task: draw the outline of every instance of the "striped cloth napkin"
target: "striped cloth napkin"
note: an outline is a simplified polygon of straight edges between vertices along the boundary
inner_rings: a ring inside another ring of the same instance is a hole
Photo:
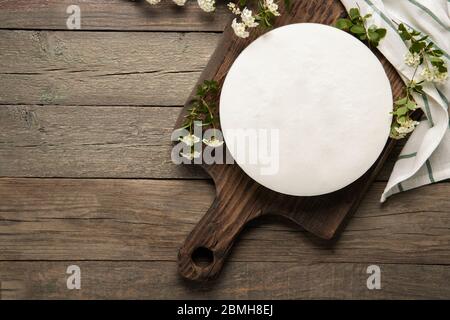
[[[450,127],[448,110],[450,93],[450,79],[443,84],[428,84],[424,86],[425,96],[415,94],[414,98],[416,102],[424,112],[424,117],[409,138],[396,163],[387,185],[381,197],[383,203],[389,196],[403,191],[450,178]],[[443,50],[445,56],[449,61],[450,43],[450,0],[341,0],[348,12],[351,8],[359,6],[362,14],[373,13],[373,24],[387,29],[387,35],[380,43],[378,49],[392,64],[406,83],[413,75],[413,68],[408,66],[404,62],[404,57],[408,50],[405,44],[397,32],[397,23],[403,23],[429,36],[439,49]]]

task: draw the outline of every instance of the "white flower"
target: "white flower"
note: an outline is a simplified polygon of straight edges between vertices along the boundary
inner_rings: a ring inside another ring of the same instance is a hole
[[[448,78],[448,72],[439,72],[439,69],[435,67],[433,69],[434,77],[433,81],[437,83],[445,83]]]
[[[192,160],[200,157],[201,155],[201,153],[197,151],[193,151],[195,152],[184,153],[180,153],[181,156],[187,159]]]
[[[255,22],[255,18],[252,14],[252,11],[246,8],[244,8],[241,14],[241,18],[243,23],[248,27],[250,28],[258,26],[258,24],[259,23]]]
[[[249,32],[247,31],[246,30],[246,25],[243,23],[238,23],[236,17],[232,22],[232,27],[236,35],[237,36],[241,38],[246,38],[249,36]]]
[[[149,4],[154,5],[158,4],[161,0],[146,0]]]
[[[237,5],[236,7],[236,4],[232,2],[229,2],[227,6],[232,13],[236,15],[240,15],[241,13],[241,11]]]
[[[198,2],[199,7],[204,11],[207,12],[213,12],[215,9],[215,0],[197,0]]]
[[[272,0],[265,0],[264,6],[275,16],[280,16],[280,13],[278,11],[278,5]]]
[[[174,3],[179,6],[184,6],[187,0],[173,0]]]
[[[390,137],[398,140],[401,139],[405,138],[406,136],[406,135],[395,133],[397,134],[391,134]]]
[[[430,82],[440,83],[444,83],[448,78],[448,72],[440,72],[438,68],[434,67],[431,69],[427,67],[422,70],[421,75],[424,80]]]
[[[403,122],[402,122],[400,126],[395,128],[396,131],[403,137],[407,134],[413,131],[414,131],[415,127],[420,123],[411,119],[409,119]]]
[[[192,146],[200,141],[200,138],[194,135],[190,134],[178,139],[178,140],[184,143],[188,146]]]
[[[434,72],[427,67],[423,69],[421,73],[421,78],[422,76],[423,80],[430,82],[434,80]]]
[[[442,73],[438,73],[435,77],[434,81],[438,83],[443,83],[447,81],[448,77],[448,72],[444,72]]]
[[[407,65],[413,67],[417,67],[420,63],[421,57],[422,56],[417,53],[415,53],[407,52],[404,57],[404,60]]]
[[[203,143],[211,147],[218,147],[222,145],[225,142],[220,140],[215,137],[210,138],[212,139],[203,139]]]

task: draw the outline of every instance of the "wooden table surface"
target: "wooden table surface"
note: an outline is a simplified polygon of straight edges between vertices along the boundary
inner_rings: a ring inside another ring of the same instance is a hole
[[[340,237],[332,243],[322,241],[280,219],[268,218],[254,222],[240,237],[220,277],[212,282],[199,284],[184,282],[177,274],[176,258],[178,248],[214,199],[214,187],[203,171],[191,166],[174,166],[170,160],[170,133],[180,109],[213,51],[228,18],[223,4],[214,16],[202,13],[193,2],[181,10],[166,0],[161,6],[151,7],[144,2],[121,0],[0,0],[0,298],[60,298],[64,299],[119,298],[231,298],[450,298],[450,182],[443,182],[394,196],[383,206],[378,203],[396,155],[392,156]],[[71,31],[66,28],[66,8],[73,4],[80,4],[82,30]],[[381,267],[381,290],[368,290],[366,268],[373,263]],[[81,267],[81,290],[68,290],[66,269],[70,264]]]

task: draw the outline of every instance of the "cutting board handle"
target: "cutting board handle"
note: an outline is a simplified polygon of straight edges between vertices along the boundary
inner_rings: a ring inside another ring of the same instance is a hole
[[[185,278],[190,280],[203,281],[211,279],[218,275],[221,270],[225,260],[237,236],[248,222],[260,215],[261,210],[257,210],[254,206],[250,206],[234,201],[226,201],[216,198],[212,205],[204,216],[189,235],[180,249],[178,255],[178,263],[179,273]]]

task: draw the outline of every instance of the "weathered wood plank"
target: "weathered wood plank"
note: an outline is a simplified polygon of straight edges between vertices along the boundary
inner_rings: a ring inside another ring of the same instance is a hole
[[[190,1],[182,8],[177,7],[172,1],[163,1],[157,6],[151,6],[143,1],[119,0],[0,0],[0,28],[56,30],[67,29],[66,21],[69,16],[66,12],[68,5],[79,5],[81,12],[81,30],[145,30],[158,31],[162,30],[175,31],[222,31],[229,18],[229,14],[224,3],[219,1],[215,14],[208,14],[203,12],[194,1]]]
[[[130,107],[77,107],[41,106],[0,106],[0,176],[78,177],[186,178],[205,178],[206,174],[196,166],[182,166],[172,164],[170,156],[172,147],[170,138],[175,121],[180,109],[175,107],[160,108]]]
[[[131,32],[63,32],[19,31],[0,30],[0,104],[115,105],[182,105],[187,98],[216,45],[220,35],[209,33],[153,33]]]
[[[176,181],[152,180],[16,179],[2,178],[0,185],[0,260],[144,260],[175,261],[178,247],[209,206],[214,197],[214,188],[209,181]],[[352,220],[334,245],[317,239],[286,222],[273,218],[255,222],[245,231],[230,257],[231,261],[293,262],[301,264],[343,262],[371,263],[450,264],[450,253],[448,249],[450,222],[450,184],[442,183],[397,195],[381,206],[378,201],[385,183],[375,183]]]
[[[0,279],[9,290],[0,291],[1,296],[5,299],[180,299],[315,299],[319,298],[340,299],[450,299],[450,287],[441,284],[447,283],[450,276],[450,266],[380,264],[381,272],[381,290],[368,290],[366,286],[368,264],[346,263],[322,263],[309,265],[284,262],[280,263],[230,262],[219,279],[205,284],[187,283],[181,280],[176,271],[176,264],[172,262],[114,262],[62,261],[60,262],[0,262]],[[73,263],[81,267],[81,290],[68,290],[66,286],[66,268]]]
[[[180,107],[109,107],[87,106],[9,106],[0,106],[0,177],[88,177],[141,178],[208,178],[205,172],[197,166],[174,166],[170,160],[171,145],[170,134],[180,110]],[[379,176],[378,180],[386,180],[394,163],[395,152]]]

